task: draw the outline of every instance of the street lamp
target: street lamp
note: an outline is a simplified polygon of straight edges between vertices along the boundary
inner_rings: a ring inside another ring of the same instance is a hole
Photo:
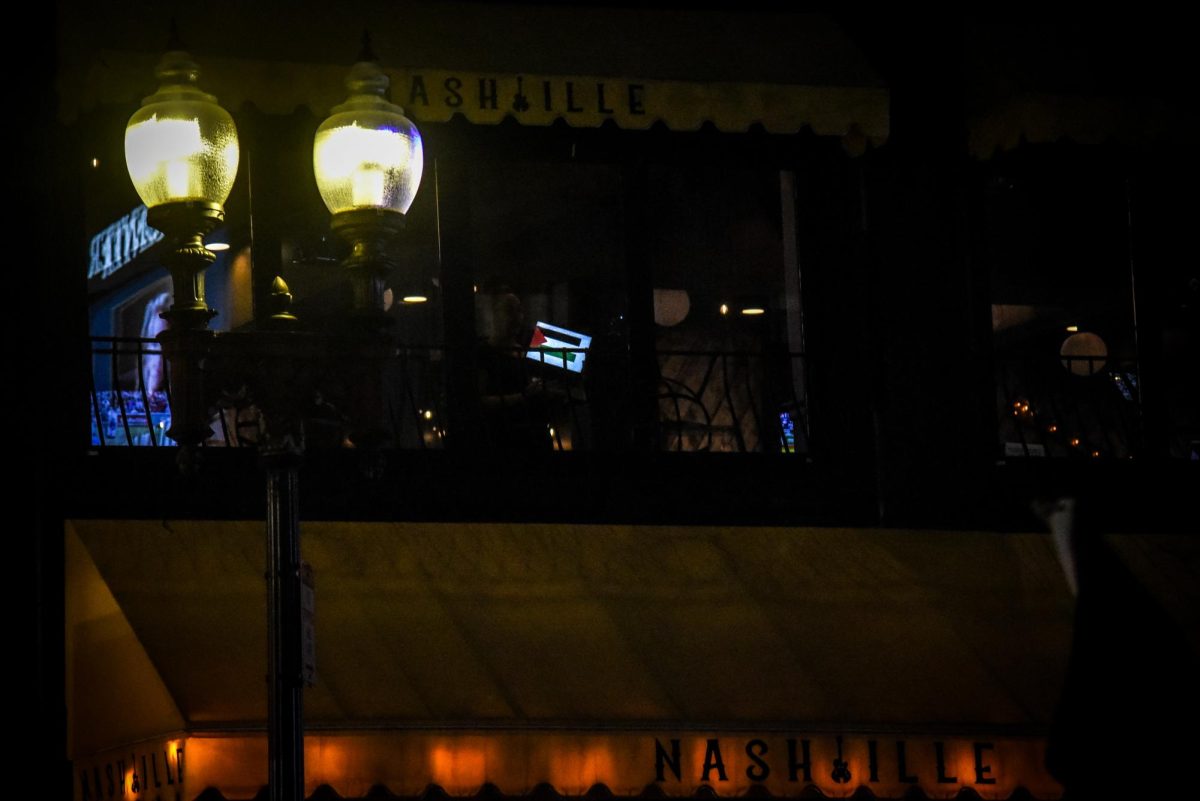
[[[224,221],[223,205],[232,188],[239,161],[239,146],[236,128],[230,114],[198,87],[199,69],[188,53],[174,48],[163,56],[155,71],[161,85],[130,118],[125,131],[125,152],[128,172],[139,195],[148,209],[147,222],[170,237],[171,249],[165,260],[173,281],[173,305],[165,316],[172,327],[203,328],[214,313],[205,303],[203,271],[216,258],[203,244],[202,237]]]
[[[171,45],[156,67],[159,89],[145,99],[127,123],[125,135],[126,164],[133,184],[148,209],[147,223],[166,234],[169,248],[163,259],[172,279],[172,306],[161,315],[169,325],[158,337],[171,370],[172,424],[167,434],[181,444],[180,465],[188,467],[195,447],[210,437],[201,363],[212,336],[206,325],[215,313],[205,301],[204,272],[216,257],[203,243],[203,237],[224,221],[223,203],[228,197],[237,172],[239,153],[237,131],[230,114],[198,86],[199,68],[188,53],[181,49],[173,30]]]
[[[352,250],[344,264],[350,272],[356,311],[370,314],[383,312],[385,280],[393,264],[387,248],[403,227],[406,214],[417,193],[423,171],[423,147],[420,133],[399,107],[387,99],[390,82],[370,48],[369,38],[365,34],[362,53],[345,80],[350,96],[321,123],[314,137],[313,166],[319,191],[332,216],[332,230],[351,244]]]
[[[372,51],[368,34],[364,32],[361,53],[344,81],[350,95],[317,127],[313,147],[313,169],[319,191],[332,216],[331,228],[352,247],[345,262],[353,293],[353,308],[361,326],[353,345],[363,365],[358,392],[348,401],[355,424],[348,437],[355,446],[374,454],[389,440],[383,401],[386,366],[396,347],[387,323],[385,294],[387,278],[396,265],[391,247],[404,226],[405,216],[416,197],[423,171],[423,143],[418,129],[388,97],[390,82]],[[417,302],[417,293],[410,293],[406,302]]]
[[[311,650],[302,610],[311,596],[300,557],[298,465],[304,451],[304,399],[311,397],[322,376],[357,387],[348,405],[356,425],[349,434],[353,445],[373,453],[386,441],[383,374],[396,349],[383,323],[383,287],[394,262],[388,251],[418,190],[423,166],[422,140],[415,126],[386,97],[389,81],[379,67],[364,36],[364,53],[346,78],[351,95],[317,128],[312,159],[320,193],[333,215],[332,228],[352,245],[346,264],[354,290],[356,311],[370,322],[342,336],[312,338],[296,331],[286,284],[277,276],[272,293],[273,313],[260,332],[215,334],[207,325],[214,314],[204,299],[204,271],[216,257],[203,243],[203,236],[220,224],[238,166],[238,137],[231,116],[197,86],[199,70],[188,54],[173,44],[156,69],[161,86],[130,119],[126,131],[126,156],[130,177],[148,208],[148,222],[170,238],[165,261],[173,282],[173,306],[163,314],[169,328],[157,335],[170,368],[172,436],[180,445],[180,465],[190,468],[195,447],[208,439],[211,399],[205,393],[205,381],[251,395],[261,414],[259,447],[267,489],[268,783],[271,801],[294,801],[304,794],[303,688],[312,676]]]

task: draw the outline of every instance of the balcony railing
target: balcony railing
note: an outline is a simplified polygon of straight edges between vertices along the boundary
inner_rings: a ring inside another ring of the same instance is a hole
[[[398,347],[384,370],[384,426],[390,447],[403,450],[552,451],[637,451],[810,455],[805,356],[797,353],[662,350],[644,364],[635,362],[628,352],[514,349],[455,352],[442,347]],[[1109,357],[1052,357],[1039,360],[1004,358],[996,359],[997,453],[1001,459],[1053,458],[1127,459],[1147,447],[1136,363]],[[170,377],[157,340],[96,337],[92,339],[91,444],[94,448],[171,446]],[[214,393],[208,447],[255,447],[263,421],[251,393]],[[312,394],[305,404],[305,431],[309,450],[350,445],[347,387],[330,386]],[[582,361],[581,371],[567,368]]]
[[[1053,356],[1040,359],[998,359],[997,364],[997,401],[1000,420],[999,441],[1005,458],[1056,457],[1061,458],[1122,459],[1130,457],[1144,446],[1139,389],[1139,375],[1134,361],[1094,356]]]
[[[483,349],[458,354],[441,347],[400,347],[384,373],[386,424],[392,446],[401,449],[441,449],[449,447],[480,450],[581,451],[644,448],[676,452],[777,453],[805,456],[809,452],[804,355],[789,353],[690,351],[658,351],[649,377],[639,379],[629,353],[562,349]],[[98,448],[170,446],[170,376],[157,340],[96,337],[92,339],[91,445]],[[239,392],[214,397],[207,447],[254,447],[262,418],[251,394]],[[348,444],[349,422],[338,386],[310,398],[305,416],[308,447],[338,447]]]

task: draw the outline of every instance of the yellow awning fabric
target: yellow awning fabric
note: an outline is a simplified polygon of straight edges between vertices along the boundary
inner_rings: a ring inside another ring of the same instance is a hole
[[[548,782],[565,794],[585,792],[593,782],[627,794],[654,783],[670,794],[690,795],[702,784],[793,794],[809,783],[829,795],[849,795],[870,776],[870,741],[877,744],[878,795],[886,796],[912,775],[928,795],[940,797],[969,786],[986,798],[1006,797],[1019,785],[1042,797],[1055,796],[1039,762],[1068,654],[1072,603],[1048,538],[1042,535],[888,530],[598,525],[325,522],[304,524],[301,547],[315,574],[318,684],[305,695],[311,782],[326,783],[349,798],[380,782],[401,795],[436,784],[456,794],[471,794],[486,782],[514,794]],[[260,732],[265,715],[265,548],[262,522],[194,521],[74,521],[68,529],[72,561],[88,559],[95,569],[69,587],[73,758],[95,778],[142,758],[129,737],[154,738],[146,727],[119,726],[86,710],[134,708],[152,688],[139,674],[119,672],[83,637],[90,599],[110,593],[129,632],[124,649],[141,649],[180,718],[156,717],[158,768],[181,743],[189,794],[213,784],[231,799],[261,780]],[[789,752],[808,740],[813,777],[789,780]],[[656,781],[656,749],[672,750],[678,740],[680,770]],[[853,780],[838,782],[832,772],[839,734]],[[722,785],[708,744],[716,738],[728,779]],[[83,688],[106,696],[100,707],[80,695]],[[751,755],[766,760],[768,777]]]
[[[469,70],[412,68],[386,71],[392,82],[392,98],[417,122],[446,122],[457,114],[476,124],[496,124],[509,117],[524,125],[545,126],[561,119],[573,127],[597,127],[609,121],[622,128],[640,130],[661,122],[674,131],[696,131],[707,121],[723,132],[743,132],[757,124],[772,133],[794,133],[809,127],[818,135],[857,136],[881,144],[888,136],[888,92],[879,87],[827,86],[774,83],[668,80],[607,75],[573,75]],[[204,59],[204,85],[226,108],[235,110],[248,103],[271,113],[291,113],[296,107],[307,107],[320,117],[345,99],[345,66],[210,57]],[[88,68],[80,107],[122,103],[133,108],[152,88],[154,58],[143,53],[105,52]],[[64,116],[76,113],[74,108],[63,107]]]
[[[344,81],[365,27],[384,68],[393,68],[393,97],[418,123],[443,121],[458,113],[475,124],[494,124],[508,116],[525,125],[546,125],[560,119],[575,127],[595,127],[608,120],[623,128],[644,129],[659,121],[674,130],[693,131],[707,120],[722,131],[744,131],[756,123],[774,133],[792,133],[808,127],[819,134],[882,142],[888,135],[888,93],[866,57],[829,14],[770,11],[592,7],[465,2],[339,3],[335,14],[319,8],[269,0],[254,3],[214,0],[170,13],[133,3],[84,4],[59,15],[57,36],[59,117],[67,122],[98,106],[114,104],[132,109],[155,88],[153,73],[172,16],[202,70],[202,86],[233,112],[247,104],[272,113],[289,113],[301,106],[321,117],[345,98]]]

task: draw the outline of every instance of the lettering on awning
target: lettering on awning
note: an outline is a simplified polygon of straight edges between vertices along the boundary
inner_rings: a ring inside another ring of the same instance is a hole
[[[839,788],[869,787],[878,795],[889,797],[905,795],[914,785],[922,787],[927,795],[939,795],[938,786],[953,785],[955,794],[967,786],[986,798],[1006,769],[1001,767],[995,739],[916,738],[877,736],[839,735],[798,737],[761,736],[654,739],[654,781],[670,793],[672,787],[706,785],[721,793],[742,794],[755,784],[774,783],[777,794],[790,795],[806,786],[815,786],[828,795],[839,795]],[[1004,745],[1005,757],[1010,751],[1010,744]]]

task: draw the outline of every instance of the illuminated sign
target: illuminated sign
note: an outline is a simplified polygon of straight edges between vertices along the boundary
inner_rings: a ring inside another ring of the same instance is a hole
[[[1045,770],[1045,740],[1006,736],[944,736],[856,733],[595,732],[508,729],[487,731],[382,731],[310,732],[305,738],[305,796],[326,784],[342,797],[364,797],[378,784],[399,797],[419,797],[433,784],[452,797],[475,796],[489,783],[507,795],[527,795],[542,783],[569,797],[585,796],[595,785],[603,785],[616,797],[637,797],[652,786],[668,797],[692,797],[712,790],[720,797],[740,797],[764,792],[776,798],[801,796],[852,797],[864,789],[881,798],[909,797],[915,791],[929,798],[952,799],[964,792],[983,799],[1007,799],[1020,789],[1037,799],[1059,799],[1063,789]],[[76,801],[185,801],[212,787],[228,798],[255,797],[267,781],[266,736],[214,732],[122,751],[77,761]]]
[[[88,278],[106,279],[122,267],[133,261],[136,257],[163,238],[163,234],[147,224],[147,206],[141,205],[104,229],[91,239]]]

